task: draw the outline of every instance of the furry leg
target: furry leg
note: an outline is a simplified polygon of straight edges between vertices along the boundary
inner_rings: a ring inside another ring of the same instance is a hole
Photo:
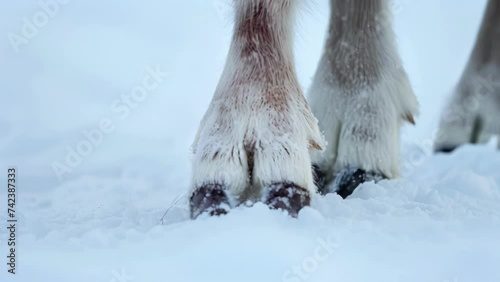
[[[364,180],[373,174],[381,178],[393,178],[398,176],[399,132],[403,120],[414,124],[414,116],[418,114],[418,104],[412,90],[398,54],[391,22],[391,14],[388,0],[359,0],[355,1],[331,0],[331,16],[326,45],[309,94],[312,109],[319,121],[320,129],[324,132],[328,145],[325,154],[315,153],[311,156],[316,169],[317,181],[322,181],[327,185],[335,179],[338,173],[342,172],[341,177],[357,177],[360,170],[365,172]],[[351,181],[335,181],[339,183],[355,183]],[[352,189],[347,187],[334,187],[334,189]],[[322,192],[333,192],[324,188]]]
[[[483,143],[488,141],[492,135],[500,135],[500,3],[495,0],[490,0],[487,6],[479,34],[467,66],[459,82],[447,107],[442,116],[439,131],[435,141],[435,151],[442,152],[450,152],[460,145],[468,143]]]
[[[285,198],[295,203],[289,210],[292,215],[296,214],[301,207],[308,204],[308,197],[315,189],[312,177],[309,149],[322,149],[324,145],[316,120],[312,114],[299,86],[294,67],[292,47],[292,21],[296,0],[235,0],[236,19],[233,38],[224,71],[209,108],[202,121],[193,146],[194,158],[191,191],[191,207],[193,218],[198,214],[216,209],[226,203],[233,206],[248,199],[263,199],[273,208],[285,207],[272,199],[278,199],[283,203]]]

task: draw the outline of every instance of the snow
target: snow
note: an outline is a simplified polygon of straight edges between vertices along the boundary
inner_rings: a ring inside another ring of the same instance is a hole
[[[312,207],[306,208],[294,219],[258,203],[251,207],[239,207],[223,217],[188,220],[185,193],[188,187],[190,166],[189,147],[221,73],[231,34],[227,1],[144,1],[138,2],[69,0],[15,53],[7,36],[11,31],[20,34],[24,16],[29,19],[42,9],[37,0],[7,3],[0,11],[0,33],[6,35],[0,45],[1,76],[0,145],[0,182],[5,183],[6,168],[14,164],[18,169],[17,215],[19,220],[16,276],[7,273],[7,232],[0,232],[0,281],[120,281],[370,281],[487,282],[500,281],[500,154],[493,142],[479,146],[465,146],[450,155],[433,155],[429,149],[441,109],[467,61],[486,1],[400,0],[394,8],[396,31],[403,60],[422,108],[416,127],[404,128],[401,157],[402,177],[395,180],[364,184],[346,201],[335,195],[314,198]],[[327,17],[327,0],[315,0],[299,18],[296,46],[296,60],[301,85],[308,88],[322,48]],[[140,101],[134,101],[126,118],[111,109],[114,101],[130,96],[148,74],[147,69],[158,67],[168,75]],[[90,147],[79,163],[58,177],[53,168],[54,161],[66,165],[67,147],[77,150],[86,139]],[[102,121],[109,119],[116,128],[103,134],[101,142],[92,142],[82,132],[100,129]],[[5,197],[0,196],[0,228],[6,229]]]

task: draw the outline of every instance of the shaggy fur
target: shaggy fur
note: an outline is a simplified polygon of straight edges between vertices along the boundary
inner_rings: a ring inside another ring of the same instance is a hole
[[[398,177],[399,131],[403,120],[414,124],[414,117],[418,112],[418,104],[412,90],[398,54],[391,24],[391,14],[388,0],[358,0],[354,1],[331,0],[331,16],[325,48],[309,92],[311,107],[320,123],[320,129],[324,132],[328,146],[325,153],[313,153],[313,163],[319,166],[321,170],[327,172],[326,181],[331,182],[338,171],[347,167],[358,168],[378,173],[390,178]]]
[[[295,73],[292,46],[292,25],[298,0],[235,0],[235,27],[227,62],[211,103],[201,123],[193,145],[193,168],[190,200],[193,219],[201,213],[221,214],[248,199],[261,200],[271,207],[288,210],[291,215],[296,215],[302,207],[309,204],[311,194],[316,191],[311,166],[327,177],[321,181],[332,182],[337,172],[342,172],[336,182],[347,182],[354,190],[358,183],[368,179],[393,178],[398,176],[399,158],[399,131],[404,121],[414,124],[414,118],[418,113],[418,104],[398,54],[392,28],[389,0],[331,0],[331,14],[326,45],[309,92],[311,111],[303,95]],[[450,107],[452,114],[445,114],[436,147],[456,146],[466,142],[481,141],[500,130],[500,1],[490,0],[478,39],[467,68],[457,88]],[[327,145],[319,129],[324,132],[328,146],[324,153],[319,152]],[[320,127],[312,112],[320,119]],[[309,150],[316,150],[310,158]]]
[[[207,184],[223,184],[231,198],[233,206],[249,198],[260,199],[267,192],[262,189],[277,183],[293,183],[313,193],[315,189],[312,177],[309,149],[321,149],[325,146],[316,121],[310,110],[299,85],[295,72],[292,48],[292,31],[295,0],[235,0],[235,26],[232,41],[225,68],[210,105],[202,121],[196,138],[193,145],[194,154],[191,193],[196,189]]]
[[[500,0],[490,0],[487,7],[475,45],[468,63],[449,103],[443,114],[435,145],[436,151],[449,151],[465,143],[478,143],[487,142],[492,135],[500,135]]]

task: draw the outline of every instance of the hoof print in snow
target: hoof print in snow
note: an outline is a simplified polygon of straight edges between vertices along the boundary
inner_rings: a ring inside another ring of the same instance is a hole
[[[387,178],[383,175],[378,173],[372,172],[366,172],[365,170],[361,169],[345,168],[338,174],[333,185],[334,189],[333,190],[344,199],[351,195],[357,187],[361,184],[365,182],[373,181],[377,182]]]
[[[317,188],[319,193],[323,195],[327,194],[326,177],[326,173],[317,165],[313,165],[312,168],[313,172],[314,182]]]
[[[310,196],[309,192],[305,189],[292,183],[276,183],[268,187],[267,198],[266,196],[265,203],[272,209],[279,209],[284,210],[288,212],[290,216],[294,217],[298,217],[298,212],[304,207],[310,205]]]
[[[216,184],[206,184],[195,190],[191,196],[190,200],[190,204],[191,218],[194,219],[198,217],[201,214],[205,213],[211,216],[217,216],[227,214],[230,208],[229,201],[222,185]]]

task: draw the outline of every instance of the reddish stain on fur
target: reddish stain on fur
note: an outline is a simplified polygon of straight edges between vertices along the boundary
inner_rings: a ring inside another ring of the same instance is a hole
[[[270,1],[263,1],[253,1],[255,2],[246,6],[247,10],[243,12],[241,22],[237,28],[235,38],[242,46],[240,54],[246,68],[250,68],[252,71],[250,77],[242,78],[236,81],[234,86],[249,82],[258,82],[265,86],[263,103],[270,106],[276,111],[285,112],[288,108],[287,102],[290,95],[302,94],[298,85],[291,90],[285,88],[285,83],[296,83],[295,75],[291,58],[288,58],[286,52],[283,48],[285,44],[291,44],[291,42],[282,42],[287,28],[284,24],[279,22],[278,15],[273,16],[270,6]],[[281,1],[283,6],[282,9],[289,9],[290,1]],[[260,107],[263,105],[254,105]]]

